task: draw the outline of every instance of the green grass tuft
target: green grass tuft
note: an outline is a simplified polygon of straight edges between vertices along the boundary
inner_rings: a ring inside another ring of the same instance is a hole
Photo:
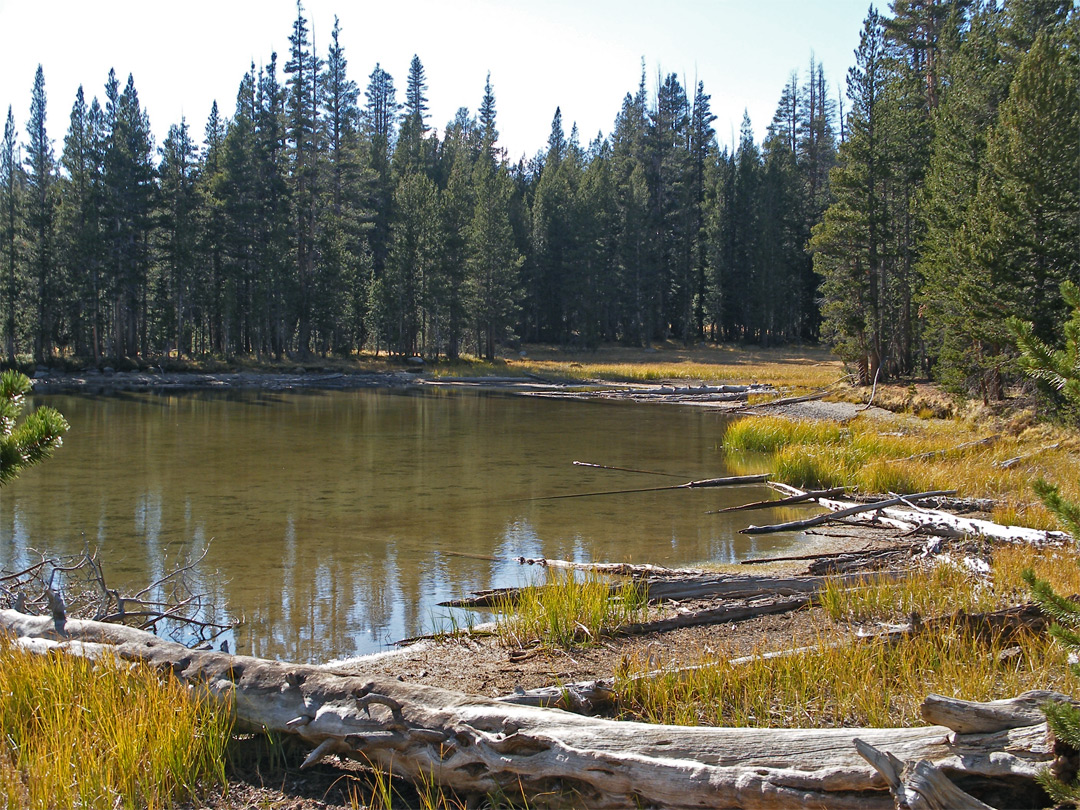
[[[632,582],[612,586],[609,581],[594,574],[578,577],[571,573],[548,570],[547,582],[525,587],[518,598],[498,606],[497,633],[506,643],[519,647],[534,643],[563,648],[597,643],[602,636],[611,634],[622,625],[645,620],[648,612],[647,595],[642,587]]]

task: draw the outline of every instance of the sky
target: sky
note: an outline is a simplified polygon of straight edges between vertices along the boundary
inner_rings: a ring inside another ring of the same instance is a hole
[[[427,74],[430,124],[441,130],[461,106],[477,112],[489,70],[495,95],[500,142],[512,160],[532,156],[545,147],[555,109],[560,106],[567,133],[576,121],[583,146],[600,132],[609,135],[625,94],[637,90],[644,59],[647,88],[654,94],[661,74],[677,73],[691,98],[699,79],[710,96],[719,143],[735,143],[744,111],[749,113],[758,141],[764,136],[783,87],[794,70],[804,78],[811,55],[823,64],[832,95],[842,92],[869,0],[531,0],[411,0],[407,3],[305,0],[304,8],[318,52],[324,56],[336,13],[351,77],[363,90],[376,63],[392,75],[402,102],[411,56],[418,54]],[[261,67],[276,50],[281,68],[287,57],[288,41],[297,12],[295,0],[97,0],[0,0],[0,117],[11,104],[20,142],[24,142],[35,69],[42,64],[47,94],[48,133],[59,155],[78,86],[102,100],[109,68],[115,68],[122,87],[130,72],[159,146],[170,126],[184,118],[200,138],[213,101],[231,117],[240,80],[252,62]]]

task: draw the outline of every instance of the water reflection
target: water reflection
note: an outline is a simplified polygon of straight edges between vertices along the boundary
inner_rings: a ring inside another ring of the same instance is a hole
[[[724,417],[704,409],[562,402],[470,393],[409,394],[387,391],[130,395],[112,397],[50,397],[73,425],[65,445],[56,457],[0,492],[0,567],[24,566],[38,549],[70,554],[95,543],[112,580],[139,588],[213,542],[197,573],[210,595],[246,621],[234,640],[241,653],[305,661],[372,652],[395,639],[429,630],[444,598],[469,591],[519,582],[529,573],[510,560],[520,555],[681,565],[708,559],[733,560],[755,551],[789,546],[791,536],[752,541],[736,533],[747,520],[704,512],[760,496],[762,490],[689,490],[561,500],[529,500],[548,495],[668,484],[675,480],[571,466],[574,459],[660,470],[696,479],[727,474],[720,446]]]

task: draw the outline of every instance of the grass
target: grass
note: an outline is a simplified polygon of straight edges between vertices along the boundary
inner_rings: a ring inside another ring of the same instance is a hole
[[[972,700],[1008,698],[1030,689],[1055,689],[1068,693],[1080,690],[1080,677],[1068,666],[1067,653],[1047,635],[1025,632],[987,637],[954,623],[896,642],[854,640],[841,622],[896,621],[915,611],[924,617],[950,616],[959,611],[983,611],[1030,600],[1030,593],[1020,574],[1029,567],[1063,593],[1080,593],[1080,554],[1074,549],[1037,549],[1026,546],[995,546],[987,571],[980,573],[960,560],[938,560],[900,581],[874,576],[855,588],[829,583],[820,599],[831,624],[823,624],[816,641],[799,654],[735,663],[722,651],[698,669],[641,678],[652,666],[632,662],[617,674],[616,687],[624,717],[654,722],[699,725],[798,727],[918,725],[918,706],[929,692]]]
[[[739,383],[763,382],[794,390],[808,390],[829,387],[842,378],[842,365],[825,349],[813,347],[753,350],[723,346],[703,346],[688,348],[676,343],[657,344],[651,350],[611,346],[589,351],[575,352],[540,346],[528,347],[526,357],[508,358],[505,362],[505,369],[545,376],[581,380],[607,380],[628,382],[695,381]]]
[[[997,502],[992,518],[998,522],[1041,529],[1057,529],[1056,521],[1031,492],[1030,482],[1040,476],[1059,484],[1065,497],[1080,498],[1080,480],[1077,475],[1079,442],[1066,431],[1046,426],[995,424],[979,420],[908,420],[899,424],[858,417],[842,427],[834,423],[763,416],[738,420],[728,428],[723,442],[735,472],[770,471],[775,479],[799,487],[821,488],[848,486],[865,493],[912,492],[956,489],[960,497],[992,499]],[[959,446],[986,439],[989,444]]]
[[[173,678],[163,677],[145,666],[111,666],[68,655],[34,655],[0,637],[0,804],[7,807],[34,808],[76,807],[89,808],[167,808],[225,784],[226,751],[232,726],[230,715]]]
[[[635,583],[626,582],[613,587],[609,581],[594,574],[578,577],[570,572],[548,570],[546,583],[526,586],[516,599],[507,601],[497,607],[496,633],[505,644],[520,647],[538,643],[548,646],[565,648],[596,643],[603,636],[612,634],[621,625],[645,620],[648,612],[648,603],[645,591]]]
[[[985,639],[959,627],[950,627],[931,633],[923,633],[899,643],[867,641],[836,645],[837,638],[826,633],[805,653],[739,664],[720,657],[693,671],[639,679],[641,668],[632,667],[617,674],[616,683],[623,718],[687,725],[780,727],[907,726],[920,724],[918,708],[925,695],[932,692],[972,700],[1008,698],[1032,688],[1077,692],[1080,681],[1068,668],[1065,654],[1045,633]]]

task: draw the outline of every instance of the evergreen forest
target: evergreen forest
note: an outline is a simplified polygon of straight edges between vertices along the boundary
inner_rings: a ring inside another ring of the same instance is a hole
[[[8,107],[0,150],[0,337],[4,358],[101,364],[124,357],[295,357],[372,351],[431,359],[483,355],[527,341],[589,349],[611,341],[640,346],[663,340],[769,345],[827,340],[864,381],[929,375],[970,394],[997,399],[1021,373],[1006,318],[1014,314],[1032,322],[1034,337],[1052,342],[1068,310],[1060,285],[1080,282],[1080,22],[1072,0],[894,0],[887,15],[870,8],[845,83],[811,58],[779,89],[776,112],[761,143],[745,117],[737,144],[719,144],[706,86],[684,87],[676,74],[643,75],[623,99],[608,136],[584,137],[555,110],[547,143],[532,159],[513,162],[499,145],[496,93],[489,74],[475,113],[464,107],[439,130],[430,119],[424,65],[414,56],[402,90],[378,63],[361,83],[351,70],[337,21],[324,53],[315,51],[300,4],[283,60],[276,53],[241,77],[232,110],[214,104],[201,131],[182,119],[157,146],[133,80],[109,72],[100,97],[78,91],[62,141],[46,130],[46,76],[40,66],[33,80],[29,121],[19,124]]]

